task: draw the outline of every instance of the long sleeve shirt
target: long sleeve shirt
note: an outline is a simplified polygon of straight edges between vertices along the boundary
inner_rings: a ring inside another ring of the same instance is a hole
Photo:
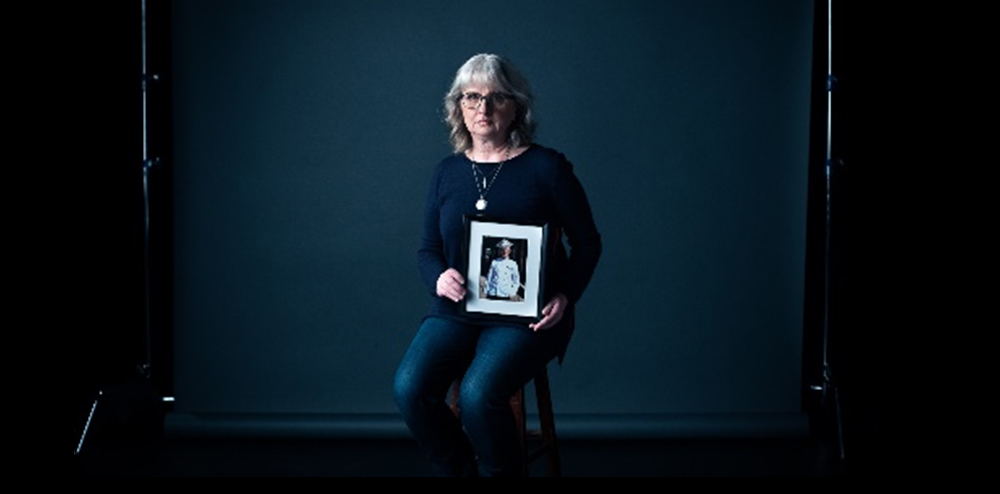
[[[464,320],[459,304],[435,294],[438,277],[449,268],[454,268],[464,275],[466,269],[462,265],[465,239],[464,216],[480,214],[516,221],[547,223],[550,227],[550,240],[555,243],[546,264],[546,301],[558,293],[565,295],[570,303],[567,316],[557,329],[565,332],[567,344],[574,325],[573,309],[590,283],[602,251],[602,239],[595,223],[588,197],[570,162],[563,153],[534,143],[527,150],[503,163],[474,163],[464,154],[449,155],[437,164],[431,178],[424,207],[422,240],[417,254],[420,275],[432,298],[428,315]],[[485,198],[488,203],[486,211],[477,211],[476,204],[480,198],[476,180],[483,176],[494,178]],[[482,175],[473,170],[477,166]]]

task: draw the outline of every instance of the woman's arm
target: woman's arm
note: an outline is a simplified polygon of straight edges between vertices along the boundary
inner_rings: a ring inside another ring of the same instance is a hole
[[[444,253],[444,241],[442,237],[440,225],[440,200],[438,191],[441,178],[442,166],[439,164],[432,176],[425,200],[423,216],[423,227],[421,243],[418,252],[418,266],[421,277],[429,291],[435,295],[440,295],[439,284],[443,275],[449,268]]]
[[[581,183],[575,174],[571,163],[560,153],[551,191],[552,203],[555,209],[557,221],[563,227],[570,249],[564,276],[560,284],[560,289],[545,306],[542,311],[542,320],[528,327],[535,331],[551,328],[560,322],[567,308],[578,301],[589,284],[603,249],[602,239],[595,223],[589,201]]]
[[[602,238],[597,228],[588,198],[581,183],[575,174],[571,163],[561,156],[552,192],[553,203],[558,221],[563,227],[570,250],[564,279],[562,281],[562,291],[569,303],[575,304],[582,296],[591,280],[603,250]]]

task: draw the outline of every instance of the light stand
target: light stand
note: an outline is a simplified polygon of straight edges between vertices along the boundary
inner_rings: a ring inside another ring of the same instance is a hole
[[[825,177],[825,210],[824,259],[824,274],[822,361],[821,383],[812,385],[811,389],[821,393],[821,403],[825,408],[833,407],[834,428],[837,438],[839,459],[843,461],[846,456],[840,395],[829,354],[830,340],[831,257],[832,209],[832,183],[835,166],[843,164],[838,160],[834,160],[832,156],[832,98],[836,85],[836,78],[833,74],[832,59],[832,19],[833,15],[832,0],[827,0],[827,68],[826,77],[827,103]]]
[[[148,108],[147,96],[151,86],[159,82],[161,77],[157,74],[149,74],[147,68],[147,0],[141,0],[141,49],[142,65],[141,69],[142,121],[142,176],[144,217],[143,239],[144,261],[144,302],[145,350],[144,360],[136,366],[143,390],[139,390],[138,399],[152,399],[164,402],[173,402],[173,397],[156,398],[144,390],[152,388],[152,350],[151,285],[152,269],[151,265],[150,220],[150,174],[161,162],[160,157],[149,157]],[[100,402],[110,399],[105,395],[104,390],[99,390],[94,400],[73,455],[78,456],[82,451]]]
[[[144,224],[144,277],[145,285],[144,290],[145,302],[146,358],[144,363],[140,365],[140,372],[144,378],[151,378],[152,347],[151,342],[152,337],[151,320],[151,294],[150,225],[149,172],[160,163],[160,157],[150,158],[148,140],[148,90],[150,85],[159,82],[159,74],[149,74],[147,68],[147,45],[146,0],[141,0],[142,4],[142,68],[143,146],[143,158],[142,162],[143,178]]]

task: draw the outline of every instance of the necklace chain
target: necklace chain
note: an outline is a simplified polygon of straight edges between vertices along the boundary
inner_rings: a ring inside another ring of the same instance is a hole
[[[487,205],[486,197],[488,193],[504,165],[510,158],[511,149],[508,147],[505,153],[504,159],[500,163],[492,178],[487,182],[486,176],[478,167],[478,163],[470,159],[474,177],[474,182],[480,197],[476,204],[477,210],[484,210]],[[482,176],[483,185],[481,187],[479,179]]]

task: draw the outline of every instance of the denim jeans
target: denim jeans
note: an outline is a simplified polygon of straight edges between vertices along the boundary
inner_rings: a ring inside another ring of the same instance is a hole
[[[402,416],[437,476],[517,476],[522,474],[522,453],[510,399],[516,391],[530,381],[542,367],[555,358],[558,346],[558,335],[548,331],[533,332],[516,326],[467,324],[447,319],[430,317],[425,319],[404,357],[395,375],[394,396]],[[459,393],[460,420],[453,414],[446,401],[451,384],[464,373]]]

